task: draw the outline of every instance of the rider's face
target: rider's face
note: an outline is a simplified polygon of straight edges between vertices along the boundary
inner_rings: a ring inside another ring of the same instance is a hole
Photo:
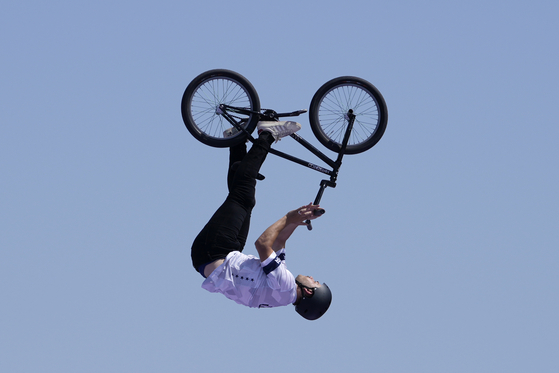
[[[319,282],[314,280],[315,279],[311,276],[307,276],[299,275],[296,277],[296,281],[297,281],[303,285],[308,287],[311,288],[317,288],[321,286]]]

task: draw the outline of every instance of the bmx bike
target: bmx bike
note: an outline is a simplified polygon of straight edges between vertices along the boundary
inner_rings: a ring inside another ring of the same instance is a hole
[[[325,189],[329,187],[336,187],[337,178],[344,154],[357,154],[368,150],[378,143],[386,129],[388,114],[384,98],[375,86],[363,79],[351,76],[342,76],[331,80],[322,85],[314,95],[309,108],[309,119],[311,128],[318,141],[328,149],[338,154],[336,159],[330,158],[296,133],[289,136],[328,165],[329,169],[272,148],[270,153],[327,175],[330,179],[321,181],[319,190],[314,201],[315,205],[319,204]],[[251,135],[259,121],[277,121],[281,118],[298,116],[308,111],[304,109],[280,114],[270,109],[262,109],[256,89],[244,76],[231,70],[215,69],[204,72],[193,79],[184,92],[181,104],[182,117],[187,129],[198,140],[206,145],[214,147],[230,147],[245,141],[256,141]],[[233,134],[223,135],[230,128],[234,128]],[[306,221],[308,228],[312,229],[310,221]],[[320,214],[325,210],[315,210]]]

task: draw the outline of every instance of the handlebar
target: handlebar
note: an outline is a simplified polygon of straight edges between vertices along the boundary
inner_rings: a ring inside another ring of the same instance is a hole
[[[313,215],[316,216],[320,216],[324,214],[325,212],[325,210],[323,209],[317,209],[313,211]]]
[[[318,216],[320,216],[324,214],[325,212],[325,210],[323,209],[317,209],[313,211],[313,215]],[[310,220],[306,220],[305,223],[307,224],[307,228],[309,231],[312,230],[312,225]]]

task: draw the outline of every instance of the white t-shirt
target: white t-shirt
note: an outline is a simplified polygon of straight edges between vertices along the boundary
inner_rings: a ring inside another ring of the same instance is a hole
[[[295,278],[287,269],[285,263],[285,252],[284,249],[272,254],[264,263],[254,256],[243,254],[237,250],[228,254],[224,262],[210,274],[204,282],[201,287],[211,292],[218,292],[240,304],[254,308],[268,308],[288,305],[294,303],[297,296]]]

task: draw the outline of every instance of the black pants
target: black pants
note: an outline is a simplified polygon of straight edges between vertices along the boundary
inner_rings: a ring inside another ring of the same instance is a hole
[[[274,139],[269,133],[263,132],[246,154],[246,147],[244,143],[230,149],[230,155],[229,168],[227,180],[229,192],[226,199],[195,239],[192,246],[191,255],[194,268],[200,272],[201,267],[218,259],[224,259],[231,251],[243,251],[249,231],[251,212],[255,205],[255,194],[256,178]]]

